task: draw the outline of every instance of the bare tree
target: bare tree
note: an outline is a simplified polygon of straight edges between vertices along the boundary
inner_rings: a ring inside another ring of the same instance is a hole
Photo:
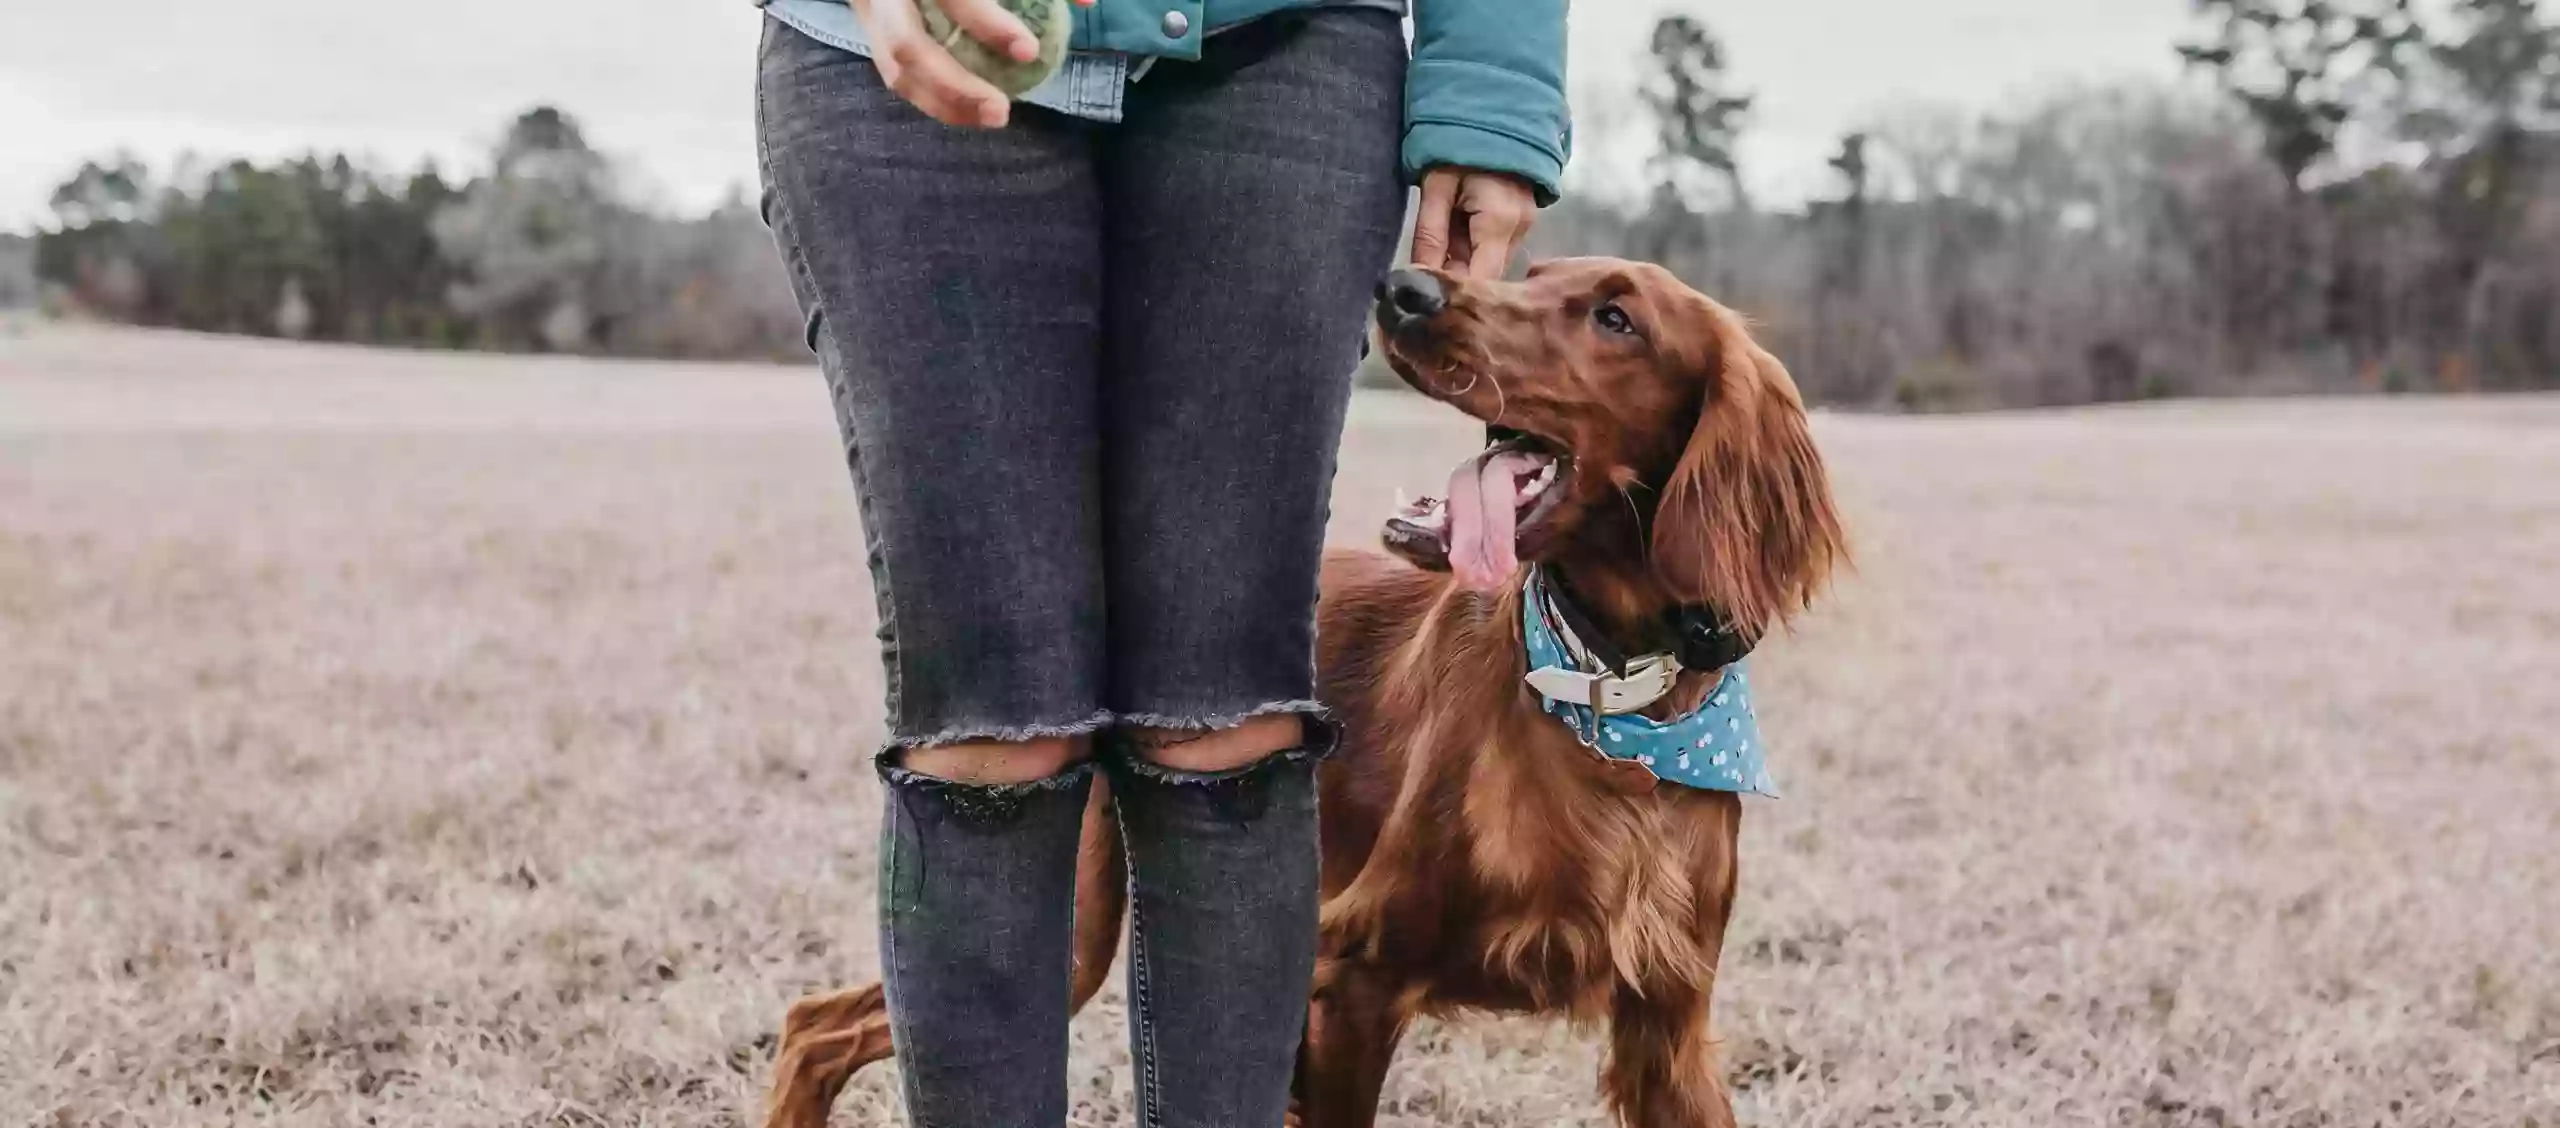
[[[1654,163],[1657,176],[1665,182],[1685,189],[1687,178],[1700,169],[1721,178],[1735,209],[1749,211],[1750,199],[1741,174],[1737,142],[1753,103],[1753,96],[1732,89],[1722,44],[1702,22],[1682,14],[1661,19],[1650,40],[1650,68],[1641,97],[1655,118],[1660,146]]]
[[[490,174],[469,184],[460,199],[436,216],[433,230],[445,256],[462,267],[464,276],[453,289],[453,305],[510,343],[537,344],[559,351],[581,351],[595,343],[599,304],[615,230],[623,224],[610,165],[589,147],[575,121],[545,106],[519,116],[495,148]]]
[[[36,266],[35,239],[17,234],[0,234],[0,311],[27,309],[37,305],[39,296]]]
[[[2536,187],[2544,181],[2554,147],[2550,135],[2560,124],[2560,26],[2547,19],[2532,0],[2455,0],[2444,31],[2425,54],[2426,95],[2412,104],[2403,122],[2405,132],[2437,153],[2444,167],[2437,208],[2445,259],[2442,293],[2446,307],[2433,311],[2445,348],[2472,341],[2501,351],[2514,351],[2493,337],[2540,334],[2536,324],[2497,325],[2518,320],[2513,307],[2542,295],[2533,265],[2507,261],[2527,227]]]
[[[2177,47],[2189,64],[2210,70],[2257,122],[2267,156],[2296,190],[2305,189],[2307,174],[2335,152],[2341,130],[2362,106],[2380,95],[2379,82],[2396,74],[2420,38],[2411,0],[2193,0],[2196,10],[2213,24],[2209,37]]]

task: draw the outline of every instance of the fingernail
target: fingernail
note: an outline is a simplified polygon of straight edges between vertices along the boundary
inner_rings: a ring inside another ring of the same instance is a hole
[[[1014,39],[1011,52],[1015,60],[1021,62],[1030,62],[1038,58],[1040,51],[1039,44],[1035,39],[1025,37]]]

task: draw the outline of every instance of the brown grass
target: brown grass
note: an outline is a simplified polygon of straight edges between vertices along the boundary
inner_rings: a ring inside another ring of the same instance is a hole
[[[762,1085],[774,1022],[798,992],[870,978],[875,677],[853,511],[816,377],[802,371],[445,358],[57,329],[0,341],[0,1124],[739,1125]],[[2560,401],[2228,404],[1952,420],[1827,419],[1818,427],[1851,502],[1864,565],[1850,588],[1762,661],[1785,801],[1753,805],[1721,1023],[1746,1122],[1771,1125],[2549,1125],[2560,1119]],[[1597,1125],[1592,1043],[1537,1022],[1477,1022],[1419,1030],[1389,1086],[1390,1124]],[[1341,536],[1364,541],[1395,486],[1427,487],[1472,438],[1460,421],[1405,399],[1365,402],[1340,481]],[[1128,1122],[1117,992],[1077,1023],[1077,1123]],[[845,1099],[843,1124],[888,1123],[891,1086],[873,1075]]]

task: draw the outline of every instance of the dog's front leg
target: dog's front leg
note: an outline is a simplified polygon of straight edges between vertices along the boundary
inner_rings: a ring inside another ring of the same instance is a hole
[[[1399,982],[1380,967],[1355,959],[1328,957],[1320,961],[1295,1080],[1293,1124],[1301,1128],[1369,1128],[1374,1123],[1381,1091],[1396,1049],[1410,1017]]]
[[[1621,985],[1613,1004],[1610,1047],[1601,1085],[1621,1124],[1629,1128],[1733,1128],[1735,1122],[1731,1102],[1709,1034],[1707,997],[1703,991],[1681,989],[1641,996]]]

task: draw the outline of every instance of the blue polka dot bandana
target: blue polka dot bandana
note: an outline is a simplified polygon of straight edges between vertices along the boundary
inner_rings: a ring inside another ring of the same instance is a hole
[[[1766,767],[1745,662],[1728,666],[1722,678],[1696,712],[1663,723],[1635,714],[1602,715],[1588,704],[1545,698],[1545,710],[1572,729],[1584,744],[1608,759],[1634,762],[1662,781],[1703,790],[1778,796]],[[1576,669],[1550,616],[1538,570],[1531,569],[1523,599],[1524,633],[1530,669]]]

